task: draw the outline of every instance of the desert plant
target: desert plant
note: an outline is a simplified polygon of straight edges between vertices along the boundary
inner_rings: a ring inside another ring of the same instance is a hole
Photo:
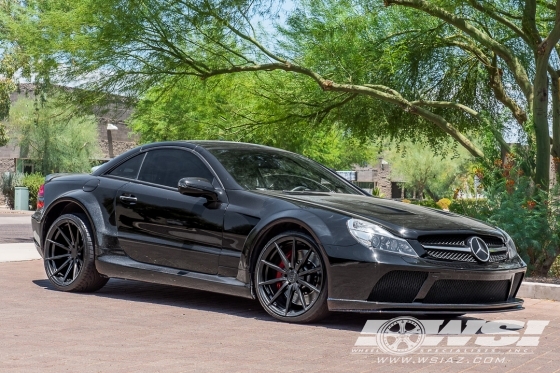
[[[14,207],[15,187],[20,185],[24,175],[20,173],[5,172],[2,176],[2,194],[5,196],[7,205],[11,209],[15,208]]]
[[[485,188],[486,199],[472,200],[456,200],[451,206],[451,210],[485,221],[504,230],[511,236],[517,247],[520,256],[527,262],[530,274],[538,276],[546,276],[560,253],[560,191],[559,185],[554,187],[547,191],[537,188],[532,180],[515,167],[513,166],[501,170],[504,178],[494,182]]]
[[[37,202],[37,196],[39,188],[44,182],[44,176],[39,173],[35,173],[31,174],[28,174],[23,177],[21,181],[21,186],[27,187],[29,191],[29,203],[34,211],[38,207],[36,206]]]
[[[385,196],[384,193],[382,193],[379,187],[376,187],[372,189],[372,195],[378,197],[383,198]]]

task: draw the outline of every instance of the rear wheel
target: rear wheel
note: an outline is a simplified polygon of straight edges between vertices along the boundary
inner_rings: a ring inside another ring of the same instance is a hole
[[[265,310],[274,317],[283,321],[304,323],[317,321],[328,314],[327,299],[327,273],[319,249],[310,236],[297,232],[286,232],[275,237],[267,243],[258,258],[255,268],[254,284],[259,301]]]
[[[48,278],[55,288],[63,291],[90,292],[98,290],[105,285],[108,279],[100,275],[95,268],[95,255],[91,229],[87,217],[83,214],[65,214],[56,219],[50,228],[45,238],[44,265]]]

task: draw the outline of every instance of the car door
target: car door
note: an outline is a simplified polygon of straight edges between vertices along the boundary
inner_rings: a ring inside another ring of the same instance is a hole
[[[207,179],[220,189],[219,182],[201,158],[191,150],[180,148],[158,148],[147,152],[139,172],[137,178],[122,188],[116,196],[116,216],[119,241],[122,248],[129,257],[140,262],[210,274],[216,274],[218,270],[218,263],[222,245],[223,217],[228,203],[222,199],[219,203],[209,204],[205,198],[180,194],[177,189],[178,181],[185,177],[199,177]]]

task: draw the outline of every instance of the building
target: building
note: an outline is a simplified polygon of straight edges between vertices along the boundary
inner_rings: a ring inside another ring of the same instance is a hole
[[[97,139],[102,153],[100,161],[105,161],[110,159],[109,148],[109,136],[112,140],[113,156],[120,154],[136,146],[138,138],[126,125],[126,121],[132,112],[131,106],[127,103],[123,97],[117,96],[113,96],[109,102],[105,105],[93,108],[91,113],[96,117],[98,124],[98,132]],[[23,157],[20,151],[18,144],[12,140],[5,146],[0,148],[0,176],[6,172],[15,172],[30,173],[34,172],[32,161]],[[32,84],[19,84],[17,91],[10,96],[12,103],[23,97],[33,97],[35,86]],[[108,133],[108,124],[113,124],[117,129]],[[0,207],[5,204],[4,196],[0,192]],[[71,90],[72,88],[65,87],[62,89]]]
[[[380,156],[377,163],[374,166],[370,165],[363,167],[357,166],[356,165],[352,171],[336,171],[339,175],[350,181],[369,193],[373,193],[374,189],[378,188],[381,196],[388,198],[401,199],[405,197],[405,191],[403,187],[403,179],[392,176],[389,163]]]

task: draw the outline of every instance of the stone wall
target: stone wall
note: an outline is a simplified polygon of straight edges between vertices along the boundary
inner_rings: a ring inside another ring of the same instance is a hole
[[[131,142],[117,141],[113,140],[113,152],[115,157],[137,146],[136,142]],[[103,154],[102,158],[107,159],[109,158],[108,142],[105,138],[105,140],[100,140],[99,143]]]
[[[373,165],[369,165],[365,167],[355,167],[354,170],[357,171],[357,182],[373,182],[378,187],[385,198],[391,198],[391,179],[390,166],[383,158],[379,158],[377,164]]]

